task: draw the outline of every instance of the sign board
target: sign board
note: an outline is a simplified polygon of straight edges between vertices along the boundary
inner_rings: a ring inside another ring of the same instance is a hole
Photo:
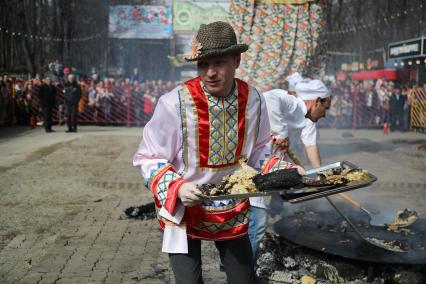
[[[173,37],[172,14],[171,7],[159,6],[133,5],[116,5],[114,6],[110,6],[109,15],[109,36],[115,38],[128,39],[132,38],[141,39],[169,39]]]
[[[216,21],[222,21],[226,22],[229,11],[229,1],[204,1],[200,2],[186,1],[173,1],[173,25],[175,33],[182,32],[193,32],[198,30],[201,24],[207,24]]]
[[[284,4],[299,5],[304,4],[315,1],[313,0],[261,0],[262,3],[271,4]]]
[[[389,59],[396,59],[409,58],[416,57],[424,55],[426,51],[424,46],[425,44],[425,39],[421,38],[417,38],[419,39],[414,39],[396,43],[389,44]]]

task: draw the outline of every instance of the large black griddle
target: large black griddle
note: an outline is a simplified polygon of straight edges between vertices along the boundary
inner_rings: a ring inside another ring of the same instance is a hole
[[[400,240],[405,246],[406,253],[397,253],[373,246],[359,238],[350,227],[342,226],[342,219],[340,215],[330,207],[328,211],[326,207],[322,206],[320,211],[316,208],[310,208],[307,206],[298,211],[290,212],[284,208],[282,218],[278,221],[274,223],[273,227],[277,234],[294,243],[319,251],[348,258],[371,262],[403,264],[426,264],[426,219],[419,219],[413,224],[409,228],[414,234],[405,235],[401,233],[388,232],[385,228],[370,226],[368,218],[362,211],[349,207],[339,206],[352,221],[362,233],[365,237],[373,237],[384,240]]]

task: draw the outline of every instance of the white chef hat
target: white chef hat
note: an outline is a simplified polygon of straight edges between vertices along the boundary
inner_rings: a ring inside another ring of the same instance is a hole
[[[294,92],[296,84],[303,80],[303,77],[297,72],[296,72],[291,75],[286,77],[285,79],[289,84],[288,90]]]
[[[331,95],[328,89],[322,81],[318,80],[316,80],[304,79],[297,84],[295,88],[296,93],[301,99],[306,100],[314,100],[319,97],[321,99],[329,97]]]

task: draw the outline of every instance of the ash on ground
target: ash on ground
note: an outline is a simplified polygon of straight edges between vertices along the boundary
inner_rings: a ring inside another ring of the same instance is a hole
[[[396,265],[362,262],[324,254],[295,244],[288,241],[276,234],[267,232],[263,241],[260,246],[257,261],[256,273],[259,278],[268,283],[285,283],[294,284],[298,283],[307,284],[333,284],[337,283],[354,284],[370,283],[371,284],[417,284],[426,283],[426,265]]]
[[[127,217],[133,219],[138,219],[147,220],[156,218],[156,215],[155,204],[152,202],[145,205],[137,206],[132,206],[128,208],[124,211]]]

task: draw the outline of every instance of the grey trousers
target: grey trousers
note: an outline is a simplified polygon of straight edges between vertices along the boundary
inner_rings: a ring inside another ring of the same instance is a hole
[[[248,236],[244,236],[244,237],[232,240],[220,241],[215,241],[215,245],[219,252],[225,268],[228,284],[255,284],[255,275],[253,269],[251,246]],[[201,264],[202,266],[201,255],[201,241],[188,239],[188,254],[169,254],[170,263],[175,276],[175,280],[176,284],[203,284]]]

